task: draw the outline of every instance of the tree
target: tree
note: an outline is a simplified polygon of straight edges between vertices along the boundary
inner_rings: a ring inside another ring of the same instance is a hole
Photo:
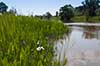
[[[46,12],[45,17],[48,19],[50,19],[52,16],[50,12]]]
[[[0,3],[0,13],[3,13],[7,11],[8,7],[5,3],[1,2]]]
[[[13,7],[9,10],[9,14],[10,13],[15,15],[17,12],[17,10]]]
[[[60,16],[59,15],[58,11],[56,11],[56,17]]]
[[[77,6],[79,7],[75,7],[74,13],[76,16],[80,16],[84,15],[84,6]]]
[[[95,12],[98,7],[99,7],[99,3],[100,1],[98,0],[85,0],[85,1],[81,3],[83,4],[85,11],[86,15],[92,16],[90,17],[96,16],[96,12]]]
[[[60,8],[60,13],[59,14],[61,18],[60,17],[61,21],[65,22],[72,21],[70,19],[74,16],[73,7],[70,5],[65,5],[65,6]]]

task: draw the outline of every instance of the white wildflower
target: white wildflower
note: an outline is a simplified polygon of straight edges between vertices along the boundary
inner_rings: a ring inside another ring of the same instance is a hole
[[[36,48],[37,51],[41,51],[41,47],[37,47],[39,48]]]
[[[42,47],[37,47],[36,50],[39,51],[44,50],[44,48]]]
[[[43,49],[45,48],[41,47],[42,50],[45,50]]]

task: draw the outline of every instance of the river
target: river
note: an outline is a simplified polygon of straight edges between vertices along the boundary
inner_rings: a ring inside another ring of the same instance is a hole
[[[68,62],[67,63],[65,66],[100,66],[100,27],[98,26],[94,27],[96,26],[89,26],[85,27],[87,26],[84,27],[80,26],[82,27],[76,26],[69,26],[70,30],[68,35],[65,34],[63,38],[64,39],[59,39],[59,40],[55,42],[55,48],[54,46],[55,52],[56,57],[55,55],[55,57],[58,61],[59,59],[61,63],[60,66],[62,66],[66,58]]]

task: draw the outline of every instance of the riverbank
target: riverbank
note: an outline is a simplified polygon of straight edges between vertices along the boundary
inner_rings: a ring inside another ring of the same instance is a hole
[[[63,25],[65,24],[61,23],[60,23],[56,21],[46,20],[42,20],[38,18],[26,16],[22,16],[6,15],[1,15],[0,18],[0,66],[5,66],[3,65],[12,66],[34,66],[32,65],[37,66],[52,66],[52,59],[54,56],[53,52],[54,53],[53,49],[54,45],[53,46],[53,41],[58,39],[62,36],[63,36],[64,33],[68,31],[68,28]]]
[[[76,22],[87,22],[86,19],[86,17],[84,16],[76,16],[72,18],[71,21]],[[89,22],[98,23],[100,22],[100,16],[97,16],[89,18],[88,22],[91,23]]]

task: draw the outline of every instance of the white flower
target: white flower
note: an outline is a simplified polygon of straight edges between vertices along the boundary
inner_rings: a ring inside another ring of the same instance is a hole
[[[43,49],[45,48],[41,47],[42,50],[45,50]]]
[[[41,47],[37,47],[39,48],[36,48],[37,51],[41,51]]]
[[[44,50],[44,48],[42,47],[37,47],[36,50],[39,51]]]

